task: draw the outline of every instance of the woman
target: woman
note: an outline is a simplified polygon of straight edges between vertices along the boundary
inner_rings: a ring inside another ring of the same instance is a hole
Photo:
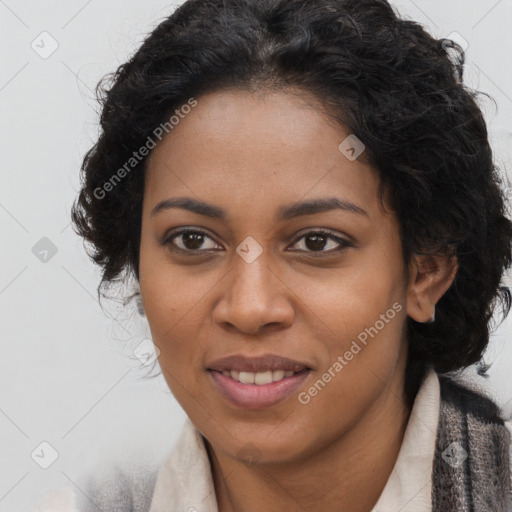
[[[489,340],[491,314],[498,304],[508,314],[511,294],[499,282],[511,262],[511,231],[483,117],[472,93],[462,85],[463,53],[457,46],[432,38],[418,23],[400,19],[385,0],[189,0],[154,30],[134,56],[102,84],[102,135],[83,160],[83,186],[72,212],[76,230],[91,246],[91,256],[103,270],[102,286],[135,276],[165,381],[189,417],[179,441],[157,473],[132,479],[120,472],[113,480],[90,485],[82,509],[174,511],[345,511],[358,512],[511,510],[509,425],[484,391],[457,382],[454,373],[480,361]]]

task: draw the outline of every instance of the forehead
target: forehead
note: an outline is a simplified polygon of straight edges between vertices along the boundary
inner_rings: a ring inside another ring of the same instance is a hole
[[[364,160],[364,152],[358,160],[350,161],[338,146],[351,135],[349,130],[329,116],[322,103],[308,93],[295,90],[254,92],[230,90],[207,94],[197,98],[197,105],[181,117],[179,122],[151,153],[147,164],[145,196],[152,205],[168,196],[194,196],[217,198],[219,202],[247,208],[254,204],[287,203],[303,198],[337,195],[347,201],[370,203],[377,199],[378,175]]]

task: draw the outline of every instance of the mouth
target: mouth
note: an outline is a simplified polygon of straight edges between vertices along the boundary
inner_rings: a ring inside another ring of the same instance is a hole
[[[313,371],[307,364],[273,355],[256,358],[249,358],[242,356],[231,356],[215,362],[207,369],[213,387],[228,404],[237,408],[255,410],[262,409],[278,405],[294,394],[298,390]]]
[[[258,386],[268,385],[275,382],[279,382],[287,378],[309,371],[309,368],[305,368],[299,371],[267,370],[259,372],[240,371],[232,370],[226,370],[217,373],[222,373],[222,375],[242,384],[250,384]],[[216,371],[215,369],[210,371]]]
[[[207,369],[210,376],[213,387],[230,406],[246,409],[261,409],[273,406],[283,402],[295,392],[311,374],[313,370],[309,363],[295,360],[272,354],[268,354],[256,357],[241,355],[232,355],[217,360],[207,365]]]
[[[228,376],[232,376],[236,381],[241,377],[235,373],[242,374],[242,378],[252,379],[252,375],[265,374],[265,377],[259,375],[259,379],[269,379],[269,372],[272,372],[272,380],[274,380],[274,371],[276,374],[276,380],[280,380],[285,376],[291,376],[290,372],[297,373],[305,369],[311,369],[309,363],[295,360],[273,354],[267,354],[254,357],[236,354],[218,359],[207,365],[207,369],[220,372],[231,372]],[[244,383],[258,383],[249,380]],[[277,372],[284,372],[283,376]],[[235,375],[231,375],[232,371]]]

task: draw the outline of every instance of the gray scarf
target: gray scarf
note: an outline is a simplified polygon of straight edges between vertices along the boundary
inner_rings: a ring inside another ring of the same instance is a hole
[[[439,375],[441,393],[440,412],[432,477],[433,484],[432,495],[432,512],[512,512],[509,451],[510,437],[495,403],[479,393],[457,383],[447,377]]]
[[[441,393],[440,410],[432,475],[432,512],[512,512],[509,458],[510,437],[495,403],[488,398],[457,383],[445,376],[439,375]],[[146,473],[143,477],[131,478],[119,469],[112,480],[88,488],[79,505],[80,512],[149,512],[158,470]]]

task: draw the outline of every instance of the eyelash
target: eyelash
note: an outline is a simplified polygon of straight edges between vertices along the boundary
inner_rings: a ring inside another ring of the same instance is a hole
[[[342,246],[334,250],[324,251],[298,250],[301,252],[314,255],[316,257],[322,257],[322,255],[330,255],[338,253],[349,247],[353,247],[353,244],[344,239],[334,235],[328,231],[320,229],[309,231],[300,235],[291,245],[295,245],[301,240],[311,235],[324,235],[327,239],[332,240],[339,244]],[[195,250],[182,249],[173,244],[174,239],[182,235],[193,233],[194,234],[199,234],[211,239],[216,243],[214,239],[208,235],[205,231],[195,228],[185,228],[164,237],[161,243],[165,246],[171,246],[171,249],[175,251],[192,255],[199,255],[199,253],[207,252],[207,250]]]

